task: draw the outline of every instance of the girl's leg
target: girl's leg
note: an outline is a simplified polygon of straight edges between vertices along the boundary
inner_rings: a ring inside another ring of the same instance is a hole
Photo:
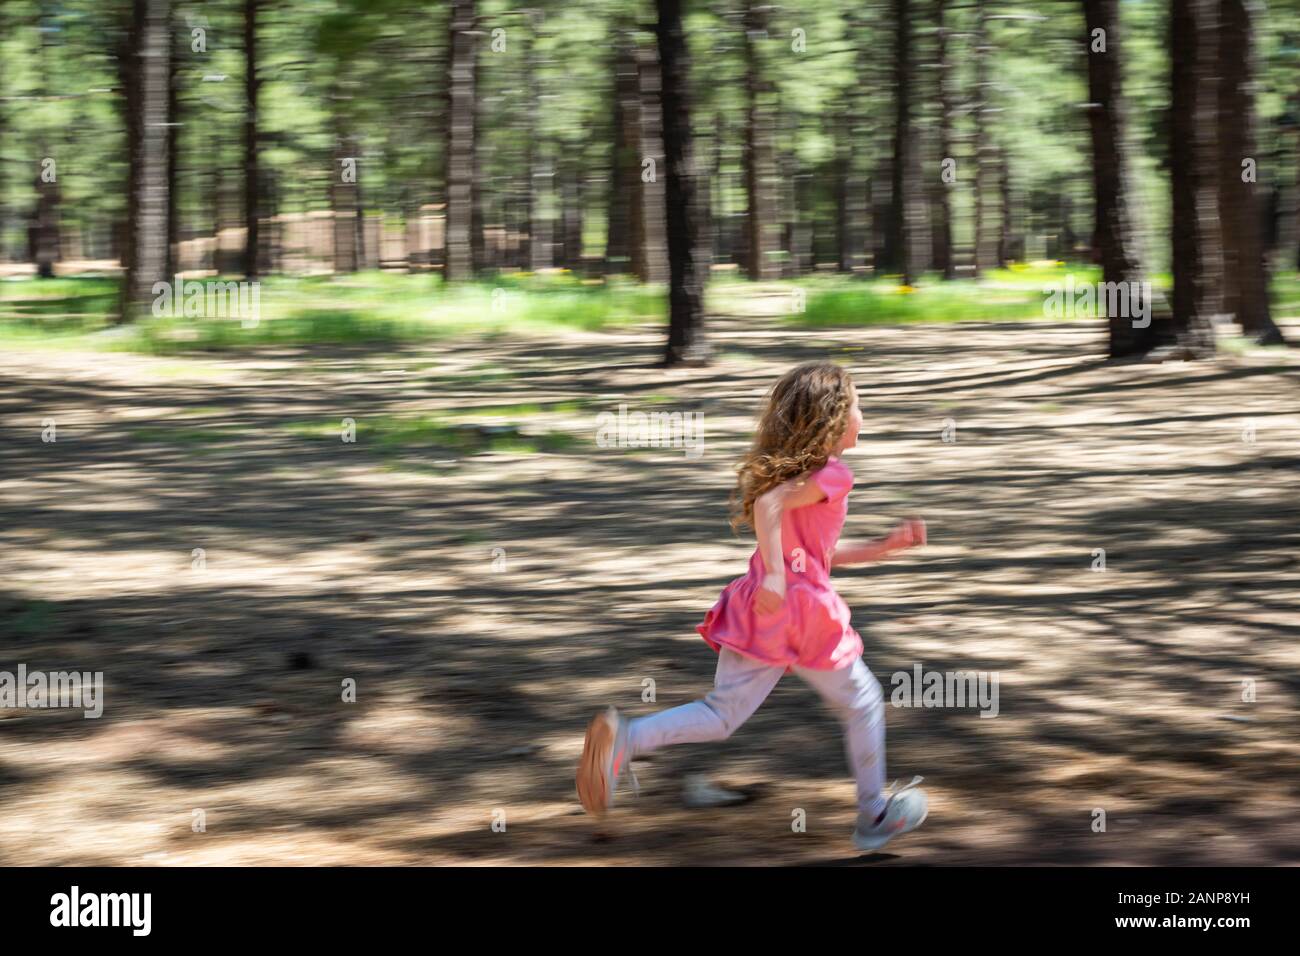
[[[857,782],[859,815],[869,823],[885,811],[886,800],[883,793],[885,769],[885,727],[883,695],[879,682],[859,657],[851,668],[830,671],[796,668],[798,675],[814,687],[844,726],[848,762]]]
[[[785,668],[761,663],[723,647],[719,654],[714,689],[703,699],[630,721],[628,731],[628,760],[668,745],[722,740],[728,737],[755,712],[783,675]]]

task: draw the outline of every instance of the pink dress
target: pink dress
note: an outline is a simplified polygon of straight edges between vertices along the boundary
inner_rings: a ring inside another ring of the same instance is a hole
[[[831,559],[847,513],[847,495],[853,484],[853,472],[838,458],[829,458],[826,465],[809,476],[826,492],[827,498],[812,505],[782,512],[781,536],[786,579],[786,598],[781,610],[769,615],[758,614],[753,603],[766,571],[760,551],[755,549],[746,575],[729,583],[697,629],[715,651],[724,645],[750,658],[789,669],[796,665],[817,670],[836,670],[852,666],[864,649],[860,638],[850,625],[850,610],[831,585],[829,574]]]

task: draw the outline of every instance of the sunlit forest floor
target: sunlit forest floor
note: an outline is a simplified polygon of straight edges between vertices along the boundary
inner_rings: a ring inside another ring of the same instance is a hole
[[[79,711],[0,710],[0,864],[1268,864],[1300,862],[1300,743],[1296,736],[1300,682],[1300,402],[1300,357],[1290,350],[1234,350],[1204,364],[1105,364],[1099,323],[1016,322],[802,329],[742,310],[710,319],[714,366],[663,373],[658,326],[361,347],[273,347],[181,357],[8,345],[0,354],[0,669],[103,671],[105,716],[86,721]],[[850,363],[863,395],[864,436],[848,458],[857,475],[845,536],[878,535],[907,513],[928,519],[929,548],[835,578],[887,694],[897,670],[998,672],[1000,715],[982,720],[977,710],[888,708],[888,779],[925,775],[932,811],[923,829],[870,856],[851,848],[854,797],[837,724],[795,676],[786,677],[757,715],[726,743],[665,751],[636,766],[642,790],[599,826],[579,810],[572,778],[586,720],[609,702],[634,715],[692,700],[710,687],[715,657],[692,629],[753,548],[725,524],[732,471],[763,390],[790,364],[824,356]],[[706,451],[597,447],[597,414],[628,409],[703,412]],[[693,772],[748,793],[745,805],[686,810],[679,786]],[[340,701],[347,678],[357,681],[357,703]],[[354,444],[339,439],[345,418],[358,425]],[[641,702],[645,679],[653,679],[658,703]]]

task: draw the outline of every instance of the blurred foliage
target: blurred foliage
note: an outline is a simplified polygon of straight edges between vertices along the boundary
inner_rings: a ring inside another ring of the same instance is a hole
[[[356,134],[363,146],[364,179],[369,205],[398,217],[436,198],[442,151],[438,125],[445,88],[446,5],[402,0],[301,0],[292,4],[264,3],[259,22],[262,163],[287,212],[327,208],[332,144],[340,128]],[[17,259],[24,240],[21,212],[34,204],[34,180],[42,157],[56,157],[64,193],[64,221],[89,236],[123,215],[125,148],[117,57],[131,6],[123,0],[8,0],[0,33],[0,88],[5,116],[0,142],[7,173],[0,182],[5,248]],[[498,0],[481,0],[483,36],[504,29],[505,50],[497,53],[484,41],[479,58],[483,175],[493,203],[512,201],[528,134],[524,112],[535,105],[539,145],[548,159],[576,162],[589,172],[588,239],[597,242],[604,212],[600,191],[609,160],[612,24],[634,22],[649,43],[653,5],[635,0],[536,1],[526,6]],[[855,128],[854,162],[864,174],[889,151],[891,5],[860,0],[792,0],[772,9],[759,57],[779,102],[778,146],[792,154],[803,172],[820,170],[833,156],[832,122],[841,109],[852,110]],[[1078,197],[1076,230],[1088,233],[1089,165],[1081,4],[1058,0],[1037,4],[990,4],[995,139],[1005,148],[1025,214],[1065,190]],[[193,229],[207,225],[218,197],[236,211],[243,108],[242,2],[175,3],[182,218]],[[733,214],[745,208],[740,167],[744,137],[744,56],[739,2],[701,0],[688,7],[700,157],[711,155],[713,137],[720,137],[719,205]],[[1167,106],[1166,4],[1155,0],[1127,0],[1123,6],[1127,80],[1140,162],[1140,190],[1157,236],[1169,219],[1163,179],[1163,113]],[[1262,152],[1279,151],[1288,181],[1295,180],[1295,92],[1300,56],[1295,44],[1300,2],[1275,0],[1260,21]],[[969,91],[973,89],[972,4],[957,4],[949,11],[961,172],[972,166]],[[930,74],[931,3],[913,3],[922,66],[918,74],[923,131],[937,121]],[[815,179],[821,218],[830,218],[833,202],[823,176]],[[526,86],[525,49],[538,56],[537,89]],[[193,51],[193,29],[204,29],[206,52]],[[804,53],[792,50],[795,29],[807,37]],[[957,190],[958,211],[969,212],[967,190]]]
[[[290,214],[329,209],[335,145],[345,136],[359,143],[363,209],[397,225],[441,196],[448,5],[407,0],[300,0],[263,3],[259,19],[261,167],[277,209]],[[111,233],[124,216],[126,170],[120,61],[131,5],[127,0],[10,0],[0,8],[0,247],[11,260],[23,260],[40,161],[57,159],[63,228],[79,235],[86,259],[112,258]],[[553,176],[562,162],[581,168],[584,252],[598,258],[603,250],[611,153],[614,34],[623,25],[652,45],[653,4],[646,0],[537,0],[526,6],[504,0],[479,0],[478,102],[481,178],[488,221],[525,200],[526,157],[535,146],[540,170],[539,217],[554,220],[559,211]],[[818,261],[833,259],[835,124],[846,114],[852,122],[852,174],[865,182],[890,155],[892,5],[881,0],[792,0],[767,9],[767,34],[754,40],[777,113],[776,144],[783,174],[800,182],[815,220]],[[1084,243],[1091,231],[1091,178],[1081,4],[1068,0],[990,4],[991,136],[1008,157],[1017,230],[1028,237],[1025,259],[1045,255],[1039,237],[1059,229],[1059,197],[1072,197],[1070,225]],[[232,226],[240,221],[243,102],[242,2],[174,3],[179,155],[178,202],[182,236],[209,235],[216,221]],[[745,48],[741,0],[699,0],[688,5],[697,159],[708,174],[713,206],[720,218],[744,216]],[[1150,266],[1167,271],[1169,207],[1164,134],[1168,101],[1167,6],[1163,0],[1127,0],[1122,5],[1126,77],[1141,214],[1150,232]],[[483,303],[483,288],[439,305],[443,320],[410,324],[422,281],[406,292],[385,286],[397,305],[360,316],[349,310],[358,297],[332,287],[332,306],[310,302],[311,285],[277,287],[309,294],[295,312],[251,335],[219,328],[205,334],[204,346],[219,347],[245,341],[391,339],[439,333],[466,321],[459,312]],[[1261,184],[1295,183],[1299,160],[1300,0],[1274,0],[1259,20]],[[972,239],[974,4],[963,3],[948,9],[958,187],[953,192],[956,243],[968,248]],[[572,276],[572,295],[529,296],[518,321],[592,328],[646,313],[653,303],[624,290],[585,291]],[[917,39],[918,122],[924,139],[936,129],[933,3],[912,3]],[[91,324],[101,305],[92,282],[88,299],[49,291],[66,314],[45,313],[48,329]],[[808,316],[843,312],[850,299],[822,298]],[[161,349],[173,331],[162,324],[146,334]],[[919,299],[941,309],[956,292]],[[44,308],[23,293],[25,318]],[[502,277],[493,284],[510,289],[527,277]],[[7,334],[17,334],[11,308]],[[874,311],[872,294],[858,297]]]

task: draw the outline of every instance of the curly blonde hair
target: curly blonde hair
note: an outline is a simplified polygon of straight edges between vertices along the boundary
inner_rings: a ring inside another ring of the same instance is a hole
[[[731,498],[732,510],[731,525],[735,531],[754,524],[753,511],[757,498],[769,490],[789,480],[824,466],[846,429],[853,400],[853,381],[844,368],[829,362],[803,364],[786,373],[772,388],[760,419],[752,446],[737,468],[739,480]]]

